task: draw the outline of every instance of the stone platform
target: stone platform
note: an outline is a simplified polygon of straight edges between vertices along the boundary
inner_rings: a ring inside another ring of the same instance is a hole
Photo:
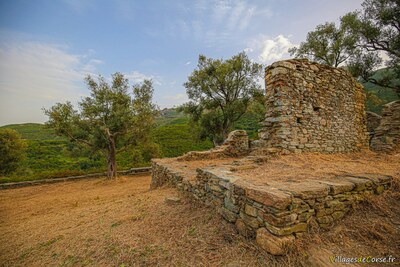
[[[346,169],[342,169],[335,164],[329,168],[325,166],[326,171],[312,172],[301,166],[286,166],[285,173],[297,173],[297,178],[281,175],[276,170],[279,162],[274,166],[273,159],[266,157],[245,157],[243,158],[223,158],[208,160],[187,161],[181,158],[169,159],[157,159],[153,161],[152,172],[152,188],[160,187],[167,184],[189,193],[194,197],[216,208],[226,220],[235,224],[240,234],[252,238],[256,238],[257,243],[264,249],[270,253],[276,255],[284,254],[288,243],[292,242],[295,238],[308,230],[311,224],[317,225],[322,228],[328,228],[336,221],[340,220],[357,203],[363,200],[366,195],[381,193],[390,186],[392,176],[376,173],[376,169],[364,169],[373,173],[358,173],[350,174]],[[365,162],[360,161],[359,166],[363,171]],[[358,170],[353,166],[359,161],[355,160],[354,164],[347,167]],[[329,161],[329,155],[325,155],[323,161]],[[289,155],[284,157],[302,157]],[[338,158],[334,158],[336,164]]]

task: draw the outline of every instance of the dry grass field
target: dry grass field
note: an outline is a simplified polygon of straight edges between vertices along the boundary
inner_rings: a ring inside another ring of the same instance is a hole
[[[329,257],[335,255],[365,255],[380,256],[385,253],[400,257],[399,228],[400,205],[398,176],[392,190],[360,206],[341,223],[328,232],[319,232],[315,229],[312,234],[298,240],[296,245],[288,256],[273,257],[258,249],[254,241],[245,239],[236,233],[233,226],[222,219],[214,210],[181,196],[181,202],[173,204],[166,203],[164,198],[177,196],[177,191],[171,187],[149,191],[150,175],[122,177],[115,181],[100,179],[85,180],[4,190],[0,190],[0,266],[232,266],[329,266]]]

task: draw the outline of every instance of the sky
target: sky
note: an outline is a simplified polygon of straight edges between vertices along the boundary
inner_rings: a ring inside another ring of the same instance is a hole
[[[307,33],[315,29],[316,25],[329,21],[338,22],[339,17],[348,12],[360,9],[362,0],[227,0],[147,0],[34,0],[0,0],[0,125],[31,122],[44,123],[47,119],[42,109],[50,107],[56,103],[70,101],[75,104],[83,97],[89,95],[89,91],[83,81],[84,77],[89,75],[109,77],[116,72],[121,72],[128,78],[131,84],[139,83],[146,79],[152,79],[154,87],[154,102],[161,108],[176,106],[188,101],[183,83],[195,68],[200,54],[210,57],[227,59],[244,50],[253,61],[267,65],[276,61],[290,58],[287,50],[305,40]]]

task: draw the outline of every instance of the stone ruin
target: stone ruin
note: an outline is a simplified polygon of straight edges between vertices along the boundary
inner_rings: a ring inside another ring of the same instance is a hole
[[[375,151],[382,152],[396,153],[400,152],[400,100],[398,100],[385,105],[382,111],[382,116],[379,123],[375,124],[374,130],[374,134],[371,140],[371,149]]]
[[[266,69],[265,79],[266,83],[266,116],[259,134],[261,146],[277,150],[289,152],[298,152],[303,151],[332,153],[333,152],[352,152],[368,147],[368,140],[365,122],[365,95],[362,85],[353,79],[350,73],[342,69],[338,69],[304,60],[288,60],[274,63]]]
[[[151,188],[156,188],[166,184],[174,186],[213,207],[228,221],[234,223],[239,233],[247,237],[255,238],[260,247],[275,255],[280,255],[286,252],[285,247],[301,234],[314,222],[321,228],[329,228],[333,222],[339,220],[358,202],[367,194],[380,193],[389,187],[392,177],[380,174],[344,175],[314,179],[298,179],[274,180],[266,174],[265,180],[269,183],[258,183],[251,179],[246,179],[234,171],[254,168],[264,163],[276,153],[319,152],[327,153],[360,151],[368,148],[369,137],[366,126],[366,115],[364,109],[365,96],[362,87],[345,70],[333,68],[304,60],[288,60],[274,63],[266,69],[266,101],[267,111],[264,126],[259,133],[259,140],[250,142],[245,131],[233,131],[223,146],[204,152],[191,152],[181,157],[173,159],[155,159],[152,163],[152,179]],[[385,124],[376,128],[376,140],[371,143],[378,145],[382,132],[393,132]],[[189,169],[191,162],[197,162],[196,168]],[[398,103],[390,108],[390,113],[394,109],[398,110]],[[396,136],[390,141],[397,142]],[[385,113],[381,121],[385,121]]]

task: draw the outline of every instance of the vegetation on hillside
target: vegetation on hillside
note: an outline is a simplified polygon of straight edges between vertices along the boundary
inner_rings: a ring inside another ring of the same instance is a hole
[[[0,175],[5,174],[9,174],[15,171],[19,168],[21,162],[25,157],[26,143],[16,131],[11,129],[0,129]]]
[[[128,149],[134,149],[140,146],[147,147],[143,151],[149,152],[149,148],[155,148],[151,144],[151,132],[153,128],[156,111],[156,106],[152,103],[153,89],[151,80],[146,80],[141,84],[134,85],[131,94],[128,79],[124,77],[122,73],[116,73],[112,75],[112,81],[109,85],[102,76],[98,77],[97,81],[88,75],[85,80],[87,85],[90,90],[90,96],[83,99],[78,103],[79,109],[77,110],[68,102],[64,104],[58,103],[44,112],[50,118],[46,125],[54,129],[57,135],[63,136],[67,137],[70,141],[86,146],[94,153],[100,152],[105,155],[107,162],[107,177],[110,179],[115,178],[117,174],[117,154]]]
[[[187,94],[190,100],[188,103],[184,104],[181,108],[185,113],[190,115],[192,127],[196,129],[199,134],[200,138],[208,138],[213,142],[215,146],[220,145],[227,137],[229,132],[233,130],[237,121],[247,113],[252,102],[262,98],[263,93],[260,85],[257,81],[261,76],[262,65],[251,61],[243,51],[227,60],[207,58],[206,56],[200,54],[197,68],[193,71],[184,85],[187,90]]]

